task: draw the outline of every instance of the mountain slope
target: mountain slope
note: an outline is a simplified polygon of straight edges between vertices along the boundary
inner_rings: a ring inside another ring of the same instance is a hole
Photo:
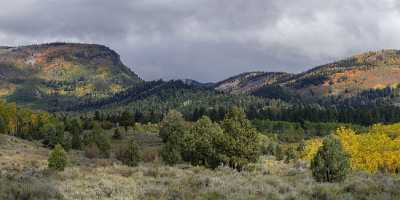
[[[126,89],[132,85],[143,81],[133,71],[131,71],[122,63],[118,54],[107,47],[100,45],[86,44],[50,43],[52,44],[35,45],[16,47],[0,47],[0,97],[21,103],[44,102],[53,97],[57,99],[68,98],[83,98],[89,96],[99,98],[106,97]]]
[[[280,84],[281,85],[291,88],[304,95],[312,94],[310,95],[325,96],[329,95],[336,96],[353,96],[363,91],[371,89],[378,89],[390,86],[397,86],[400,82],[400,51],[396,50],[381,50],[383,51],[369,52],[353,56],[349,58],[333,63],[320,66],[295,76],[288,81]]]
[[[340,61],[320,66],[299,74],[290,74],[277,72],[273,73],[256,72],[244,73],[221,82],[217,84],[216,89],[219,90],[232,93],[247,93],[254,94],[258,96],[266,96],[273,98],[271,95],[282,96],[286,97],[292,94],[299,95],[306,98],[315,97],[322,97],[333,96],[346,98],[355,96],[365,91],[385,88],[386,87],[396,87],[400,82],[400,51],[396,50],[381,50],[381,51],[362,53]],[[279,95],[280,91],[284,91],[285,95]]]
[[[215,89],[221,91],[232,93],[251,93],[263,87],[273,85],[284,81],[290,78],[293,75],[288,73],[282,72],[246,72],[248,73],[243,73],[236,76],[231,77],[216,84]]]

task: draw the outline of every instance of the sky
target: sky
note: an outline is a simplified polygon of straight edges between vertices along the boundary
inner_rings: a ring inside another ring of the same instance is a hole
[[[0,14],[0,46],[14,46],[54,42],[72,42],[104,44],[118,52],[124,63],[145,80],[164,79],[193,79],[205,82],[221,80],[239,73],[251,71],[282,71],[296,73],[362,52],[384,49],[400,49],[400,2],[395,0],[249,0],[0,0],[2,7]]]

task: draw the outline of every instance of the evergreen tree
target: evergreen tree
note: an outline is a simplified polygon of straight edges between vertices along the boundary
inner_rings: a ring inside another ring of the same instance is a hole
[[[175,144],[179,146],[181,144],[179,144],[185,134],[186,134],[187,130],[187,126],[185,121],[181,113],[177,111],[173,110],[172,110],[167,113],[167,114],[161,123],[161,126],[159,134],[162,139],[165,143],[170,142]]]
[[[63,171],[67,164],[67,155],[65,151],[62,146],[58,144],[55,147],[51,152],[48,159],[48,168],[60,171]]]
[[[70,128],[66,129],[71,132],[72,136],[72,138],[71,145],[73,149],[75,149],[80,150],[82,147],[81,134],[82,130],[82,126],[79,119],[75,118],[70,123]]]
[[[80,135],[76,133],[72,133],[72,139],[71,143],[72,143],[71,145],[72,149],[80,150],[82,147],[82,143]]]
[[[259,145],[258,147],[259,141],[258,132],[252,126],[250,122],[246,117],[244,111],[237,107],[234,107],[229,110],[224,119],[221,126],[226,134],[225,141],[223,145],[225,157],[227,160],[227,164],[234,168],[241,170],[246,165],[250,162],[254,162],[258,159],[260,152]]]
[[[343,149],[342,145],[339,139],[334,138],[333,136],[330,136],[323,140],[323,144],[318,151],[314,158],[311,162],[311,166],[312,174],[316,180],[316,181],[321,182],[339,182],[344,180],[349,170],[350,166],[348,157],[345,153]]]
[[[141,156],[139,151],[139,147],[137,143],[133,140],[130,140],[128,144],[122,147],[117,154],[117,159],[119,160],[124,164],[132,167],[133,166],[137,166],[141,159]]]
[[[164,163],[168,164],[169,165],[174,165],[182,162],[183,159],[182,158],[180,148],[175,144],[170,142],[166,142],[168,143],[165,143],[161,150],[160,155]]]
[[[102,157],[107,158],[110,156],[111,144],[110,140],[101,128],[98,128],[93,131],[94,136],[94,141],[99,149]]]
[[[184,145],[183,156],[185,160],[190,161],[194,165],[200,165],[212,168],[218,167],[222,162],[220,152],[220,146],[224,141],[224,135],[223,131],[217,123],[213,123],[207,116],[203,116],[202,118],[195,123],[190,130],[188,134],[185,135],[184,140]]]
[[[0,134],[5,134],[6,132],[7,126],[5,121],[3,117],[1,115],[0,117]]]

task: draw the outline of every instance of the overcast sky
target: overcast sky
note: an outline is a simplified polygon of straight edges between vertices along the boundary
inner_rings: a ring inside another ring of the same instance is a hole
[[[241,72],[256,70],[298,72],[360,52],[390,48],[400,49],[400,4],[395,0],[183,0],[1,0],[0,23],[0,46],[8,45],[12,46],[59,41],[70,42],[97,43],[106,45],[115,50],[121,55],[124,63],[146,80],[188,78],[204,81],[216,81]]]

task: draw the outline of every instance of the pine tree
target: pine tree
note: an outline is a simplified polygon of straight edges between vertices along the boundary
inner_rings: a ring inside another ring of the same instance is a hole
[[[258,132],[252,126],[250,122],[246,117],[244,111],[237,107],[234,107],[229,110],[224,119],[221,126],[226,134],[224,145],[223,145],[225,157],[228,159],[228,164],[232,167],[240,170],[241,169],[250,162],[255,162],[258,158],[260,154]]]
[[[195,123],[190,130],[188,134],[185,135],[184,139],[184,143],[183,156],[185,160],[190,161],[194,165],[202,165],[211,168],[216,168],[222,163],[219,146],[223,143],[225,135],[224,135],[223,131],[217,123],[213,123],[207,116],[203,116],[202,118]]]
[[[172,110],[167,113],[161,124],[161,126],[159,134],[163,141],[164,143],[169,142],[179,146],[184,135],[186,134],[187,130],[187,126],[181,113],[177,111],[173,110]]]
[[[48,168],[60,171],[63,171],[67,164],[67,155],[65,151],[62,146],[58,144],[55,147],[50,154],[48,160]]]
[[[344,180],[349,170],[350,166],[348,157],[345,153],[343,149],[342,145],[339,139],[334,138],[333,136],[330,136],[323,140],[323,145],[319,149],[313,160],[311,162],[311,167],[312,173],[317,182],[339,182]]]

